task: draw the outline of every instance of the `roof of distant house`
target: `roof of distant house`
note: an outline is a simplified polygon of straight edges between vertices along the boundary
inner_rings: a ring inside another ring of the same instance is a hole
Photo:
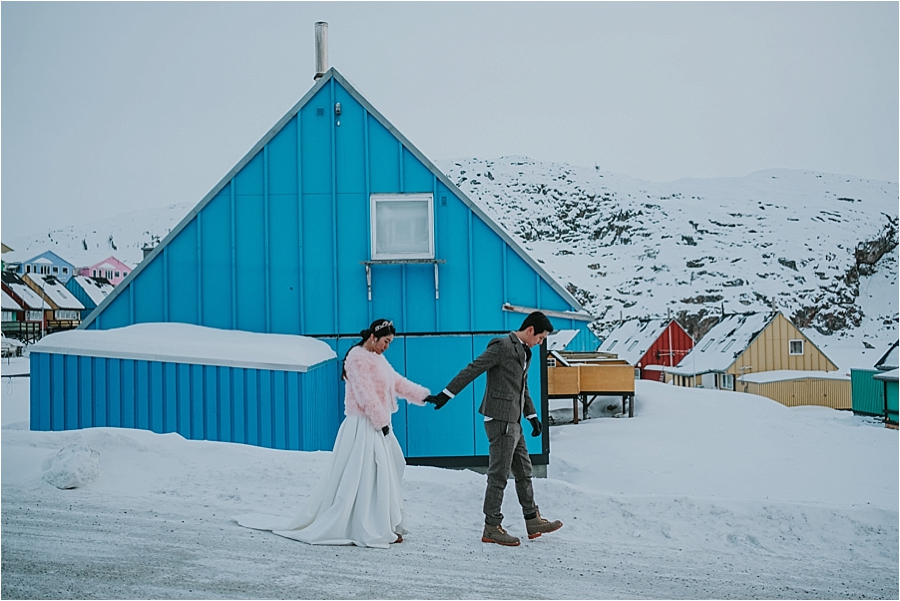
[[[77,275],[72,278],[85,292],[95,305],[99,305],[115,287],[107,281],[85,276]]]
[[[828,372],[823,371],[781,370],[772,370],[763,372],[747,373],[739,377],[738,380],[744,382],[749,382],[761,384],[766,383],[797,380],[809,378],[812,379],[822,379],[850,381],[850,377],[837,371]]]
[[[749,345],[756,336],[763,330],[774,316],[761,313],[727,315],[702,338],[675,368],[669,368],[668,372],[680,375],[691,375],[715,372],[724,372]]]
[[[605,337],[603,342],[597,350],[601,352],[610,352],[614,353],[634,366],[666,329],[672,320],[667,318],[657,318],[648,320],[634,319],[625,321],[615,328]]]
[[[36,283],[43,291],[48,298],[61,309],[81,310],[85,309],[84,305],[54,276],[50,275],[44,275],[31,273],[26,276]]]
[[[19,311],[23,309],[18,302],[11,297],[4,291],[0,291],[2,294],[2,309],[7,310],[14,310]]]

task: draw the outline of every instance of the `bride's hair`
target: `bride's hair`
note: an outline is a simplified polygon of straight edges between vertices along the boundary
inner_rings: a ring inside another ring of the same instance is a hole
[[[373,335],[378,339],[390,335],[395,335],[396,331],[392,321],[383,318],[374,320],[367,329],[360,331],[361,340],[356,343],[350,350],[357,346],[361,346]],[[349,353],[349,349],[342,362],[342,373],[341,377],[346,380],[346,370],[345,368],[346,358]]]

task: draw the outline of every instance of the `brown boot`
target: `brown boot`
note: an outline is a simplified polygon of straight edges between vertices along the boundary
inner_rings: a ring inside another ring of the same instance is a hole
[[[537,511],[537,515],[531,519],[526,519],[526,528],[529,539],[534,539],[541,536],[543,534],[553,532],[559,529],[564,525],[560,520],[549,521],[545,519]]]
[[[482,542],[489,543],[495,543],[506,546],[516,546],[520,545],[520,539],[516,537],[509,535],[502,526],[493,526],[485,523],[482,539]]]

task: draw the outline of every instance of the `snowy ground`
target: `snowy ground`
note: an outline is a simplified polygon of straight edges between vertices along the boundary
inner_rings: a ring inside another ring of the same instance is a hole
[[[2,387],[2,598],[891,598],[898,598],[898,434],[871,420],[824,408],[788,408],[754,395],[685,389],[639,380],[634,419],[597,418],[552,428],[550,477],[534,481],[543,514],[564,520],[564,529],[511,549],[479,542],[484,476],[472,472],[408,466],[403,487],[411,532],[403,543],[384,551],[351,547],[315,547],[237,526],[229,516],[255,511],[293,514],[327,465],[328,454],[279,451],[234,444],[186,440],[177,435],[108,428],[53,433],[28,431],[28,378],[3,378]],[[63,491],[42,480],[43,470],[60,449],[79,440],[99,453],[99,477],[83,487]],[[525,535],[511,485],[504,506],[510,532]],[[21,371],[22,360],[3,361],[3,374]]]

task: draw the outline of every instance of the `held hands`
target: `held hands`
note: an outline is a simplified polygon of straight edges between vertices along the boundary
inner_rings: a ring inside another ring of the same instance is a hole
[[[532,437],[536,437],[541,435],[542,431],[542,425],[536,416],[528,419],[531,424],[533,428],[531,435]]]
[[[435,405],[435,410],[439,409],[445,405],[449,401],[449,397],[443,392],[436,395],[429,395],[423,400],[427,403],[431,403]]]

